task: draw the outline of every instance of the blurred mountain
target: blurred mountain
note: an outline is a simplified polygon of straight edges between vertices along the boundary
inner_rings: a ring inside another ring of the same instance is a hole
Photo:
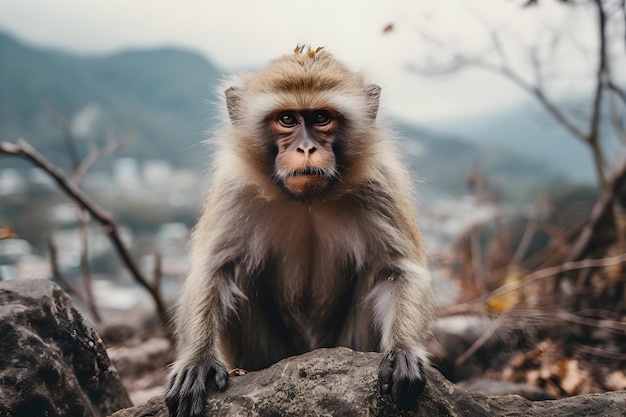
[[[436,199],[443,194],[460,195],[468,191],[468,184],[471,176],[480,175],[485,182],[478,187],[492,196],[515,202],[531,202],[539,193],[557,190],[571,184],[565,176],[547,164],[521,156],[512,151],[497,147],[478,145],[460,136],[405,124],[396,124],[395,129],[400,135],[399,145],[412,169],[417,174],[421,197],[426,200]]]
[[[110,136],[124,140],[123,155],[142,159],[165,158],[175,165],[200,164],[205,158],[198,146],[211,124],[211,107],[206,100],[212,100],[214,84],[223,72],[199,55],[182,50],[169,48],[141,51],[129,51],[101,57],[80,56],[27,46],[0,32],[0,137],[4,140],[13,140],[23,137],[56,163],[67,162],[67,153],[55,113],[59,113],[69,120],[79,146],[86,148],[92,143],[104,142]]]
[[[128,51],[105,56],[82,56],[25,45],[0,32],[0,140],[26,139],[56,164],[67,167],[69,163],[68,154],[61,131],[55,121],[56,111],[66,117],[83,155],[93,143],[101,145],[111,136],[124,139],[124,146],[116,155],[140,160],[165,159],[175,166],[203,167],[209,149],[201,144],[212,124],[215,107],[214,88],[224,73],[198,54],[173,48]],[[425,186],[435,192],[464,193],[470,172],[478,170],[506,195],[519,196],[535,193],[539,187],[558,186],[564,184],[558,168],[549,160],[541,161],[536,158],[525,158],[508,149],[485,142],[464,140],[464,127],[428,129],[397,123],[395,127],[401,135],[400,145],[413,169],[424,179]],[[549,142],[535,132],[525,133],[525,125],[509,129],[509,139],[515,140],[516,136],[529,138],[540,141],[533,153],[553,153],[543,146]],[[507,123],[496,116],[497,123]]]
[[[551,167],[554,171],[559,172],[577,182],[595,184],[596,176],[591,153],[588,146],[577,140],[540,107],[538,103],[534,102],[530,101],[480,117],[465,118],[429,126],[433,131],[442,132],[466,139],[481,147],[512,152]],[[612,144],[606,143],[608,150]],[[570,102],[569,107],[576,103]]]

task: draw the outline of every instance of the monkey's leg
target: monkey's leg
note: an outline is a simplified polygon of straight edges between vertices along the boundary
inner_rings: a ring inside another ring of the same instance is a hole
[[[378,284],[374,290],[374,316],[381,331],[381,349],[386,352],[380,364],[379,371],[380,390],[384,394],[390,394],[395,402],[404,408],[414,408],[425,386],[423,367],[429,363],[426,345],[431,336],[430,327],[433,314],[430,274],[427,268],[409,260],[403,260],[396,264],[387,280]]]
[[[233,266],[225,266],[209,276],[192,272],[188,278],[182,293],[176,322],[177,332],[177,359],[172,367],[169,386],[165,399],[171,417],[205,417],[207,396],[210,389],[224,391],[228,384],[228,371],[219,348],[219,337],[221,329],[221,318],[235,305],[235,297],[239,295],[231,279]]]

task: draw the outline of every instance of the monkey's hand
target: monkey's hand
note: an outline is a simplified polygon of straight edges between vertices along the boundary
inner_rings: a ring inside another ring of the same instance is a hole
[[[412,409],[417,405],[417,400],[424,390],[425,386],[425,380],[423,367],[425,361],[407,351],[401,350],[390,350],[384,356],[379,367],[379,377],[380,389],[382,394],[391,394],[393,401],[400,406],[405,408]]]
[[[228,385],[228,372],[225,366],[217,360],[203,360],[203,361],[192,363],[182,367],[176,372],[171,377],[168,390],[165,399],[171,417],[204,417],[206,414],[206,406],[207,394],[210,389],[217,389],[224,392]]]

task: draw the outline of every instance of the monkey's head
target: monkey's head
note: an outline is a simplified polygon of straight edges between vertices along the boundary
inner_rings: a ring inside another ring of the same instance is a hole
[[[267,196],[267,188],[272,187],[290,198],[305,201],[320,197],[330,198],[351,186],[351,182],[363,177],[358,173],[367,166],[368,156],[375,152],[375,122],[380,96],[380,86],[365,83],[360,73],[352,72],[326,51],[306,51],[297,47],[295,54],[276,59],[258,73],[244,75],[225,91],[227,108],[231,124],[226,146],[242,159],[251,181],[263,187]]]

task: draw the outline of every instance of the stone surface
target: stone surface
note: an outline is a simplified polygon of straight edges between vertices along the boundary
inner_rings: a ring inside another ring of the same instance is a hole
[[[445,380],[438,372],[431,368],[427,369],[427,386],[416,411],[400,410],[387,398],[381,397],[378,392],[377,369],[381,354],[355,352],[345,348],[322,349],[296,357],[286,359],[265,370],[232,377],[229,389],[223,393],[213,393],[208,403],[208,416],[283,416],[287,417],[322,416],[415,416],[419,417],[460,416],[474,417],[493,416],[519,417],[548,416],[553,417],[588,416],[609,417],[626,416],[626,392],[622,391],[589,395],[551,401],[530,401],[518,396],[488,396],[469,392]],[[159,396],[152,399],[145,405],[118,411],[111,417],[167,417],[168,413],[163,398]]]
[[[124,343],[108,347],[107,352],[109,357],[116,368],[133,404],[138,405],[146,402],[153,397],[164,393],[168,370],[168,365],[171,361],[172,352],[171,343],[167,338],[157,336],[143,340],[134,338],[126,341]]]
[[[59,287],[47,280],[18,280],[0,282],[0,416],[23,417],[46,416],[75,416],[96,417],[109,415],[115,411],[132,405],[115,369],[110,362],[100,337],[75,308],[70,298]]]

